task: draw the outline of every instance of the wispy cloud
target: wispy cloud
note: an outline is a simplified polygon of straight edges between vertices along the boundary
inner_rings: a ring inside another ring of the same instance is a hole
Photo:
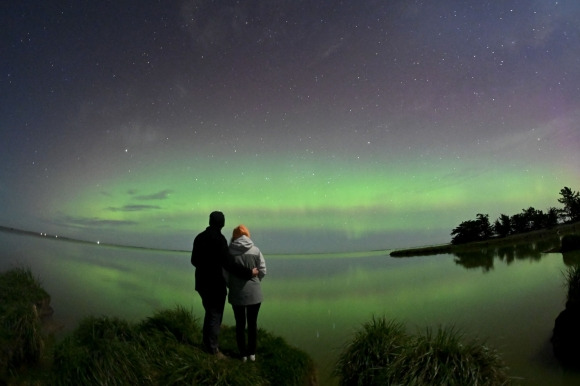
[[[161,209],[161,207],[154,205],[124,205],[126,206],[118,207],[109,207],[108,210],[115,212],[130,212],[141,211],[154,210]]]
[[[135,199],[140,200],[163,200],[167,199],[172,191],[167,189],[156,193],[148,195],[140,195],[135,197]]]
[[[134,189],[130,189],[127,193],[132,196],[134,196],[133,198],[137,200],[164,200],[168,198],[169,196],[173,191],[169,189],[167,189],[160,191],[159,192],[147,195],[137,195],[138,191]]]
[[[96,218],[96,217],[91,218],[81,217],[65,216],[60,220],[67,225],[75,225],[95,227],[113,227],[122,226],[135,225],[138,223],[134,221],[122,220],[116,220]]]

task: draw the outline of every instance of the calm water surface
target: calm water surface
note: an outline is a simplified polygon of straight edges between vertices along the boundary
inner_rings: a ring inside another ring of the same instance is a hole
[[[480,337],[500,351],[510,368],[510,374],[521,379],[521,383],[527,385],[580,385],[580,375],[563,372],[553,357],[549,340],[555,319],[564,307],[566,291],[562,272],[579,256],[540,253],[553,245],[547,242],[533,247],[482,252],[471,256],[443,255],[397,259],[389,257],[387,252],[316,255],[269,255],[264,251],[269,272],[263,282],[264,302],[260,311],[259,325],[309,353],[316,360],[321,385],[337,384],[330,376],[331,367],[341,347],[361,325],[375,316],[385,316],[405,323],[411,332],[441,325],[454,325],[471,337]],[[70,328],[87,315],[111,315],[136,321],[160,309],[181,305],[191,309],[199,316],[203,315],[200,299],[194,291],[194,268],[190,265],[188,252],[156,251],[85,244],[0,232],[0,270],[18,266],[29,266],[52,297],[55,318]],[[227,306],[224,323],[234,325],[233,313]]]

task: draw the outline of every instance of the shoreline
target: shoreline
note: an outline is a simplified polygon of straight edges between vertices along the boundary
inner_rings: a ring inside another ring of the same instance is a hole
[[[456,245],[450,243],[395,249],[389,253],[389,257],[404,257],[427,256],[442,254],[448,254],[473,251],[496,246],[530,242],[551,237],[560,238],[567,234],[580,234],[580,221],[575,223],[561,224],[553,228],[533,231],[508,236],[501,238],[491,238],[486,240]],[[0,232],[9,233],[26,236],[92,245],[97,245],[109,247],[135,249],[170,252],[188,253],[191,251],[183,250],[147,247],[117,244],[102,242],[97,242],[57,235],[36,232],[10,227],[0,225]],[[277,253],[272,255],[282,255],[295,256],[306,255],[331,256],[337,254],[346,255],[356,255],[362,253],[381,253],[386,252],[391,249],[380,249],[369,251],[331,252],[305,253]],[[560,252],[558,248],[543,252],[548,253],[555,253]]]
[[[576,222],[569,224],[562,224],[552,228],[512,235],[502,238],[491,238],[487,240],[455,245],[450,243],[420,247],[415,247],[395,250],[390,253],[390,257],[404,257],[427,256],[441,254],[449,254],[457,252],[465,252],[477,250],[490,247],[513,244],[533,242],[539,239],[554,238],[560,238],[567,234],[574,234],[580,232],[580,223]],[[545,253],[551,253],[560,252],[558,247],[557,249],[545,251]]]

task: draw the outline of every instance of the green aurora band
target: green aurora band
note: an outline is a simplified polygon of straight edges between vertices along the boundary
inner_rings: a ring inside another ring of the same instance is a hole
[[[192,232],[206,227],[209,212],[220,209],[226,214],[227,222],[224,234],[228,234],[227,228],[243,223],[256,233],[266,232],[314,235],[318,232],[330,233],[349,240],[360,240],[370,235],[426,230],[438,232],[441,243],[449,241],[444,238],[460,222],[474,217],[478,213],[489,213],[492,221],[502,213],[513,215],[530,206],[543,210],[557,205],[558,191],[573,177],[540,170],[525,172],[520,166],[482,167],[475,161],[450,162],[446,165],[441,159],[389,163],[388,159],[351,163],[335,157],[317,158],[312,154],[308,157],[272,156],[268,158],[257,156],[220,157],[219,161],[208,161],[207,157],[175,157],[122,166],[115,172],[110,171],[101,178],[91,178],[88,172],[75,171],[78,180],[62,182],[67,191],[56,192],[48,206],[53,211],[47,215],[56,218],[71,229],[101,231],[111,230],[160,239],[164,236],[180,235],[186,240],[169,248],[188,248]],[[391,240],[370,248],[401,247]],[[277,249],[276,253],[295,252]],[[330,245],[326,251],[336,252]]]

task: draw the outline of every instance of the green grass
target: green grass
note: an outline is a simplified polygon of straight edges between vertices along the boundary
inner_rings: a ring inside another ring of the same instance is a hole
[[[564,273],[565,280],[567,289],[567,301],[574,304],[580,304],[580,265],[573,265],[568,267]]]
[[[140,331],[149,335],[164,335],[176,340],[180,343],[200,346],[202,341],[201,325],[191,312],[180,306],[176,306],[174,309],[170,309],[158,311],[153,316],[148,317],[139,324]]]
[[[52,385],[66,385],[74,384],[79,385],[102,384],[114,385],[131,384],[140,384],[144,385],[153,384],[149,372],[148,350],[143,349],[143,338],[131,324],[121,319],[105,317],[89,317],[82,321],[72,335],[67,337],[55,347],[54,361],[52,371]]]
[[[339,356],[334,368],[333,375],[339,377],[342,385],[356,386],[381,384],[384,373],[394,364],[408,339],[403,324],[381,318],[377,319],[373,317],[371,321],[364,324],[362,330],[357,331],[353,339],[344,349]]]
[[[259,328],[258,335],[257,363],[255,363],[259,368],[261,372],[271,385],[305,385],[316,384],[316,376],[314,364],[310,357],[303,351],[295,349],[287,343],[280,337],[275,336]],[[230,343],[230,348],[232,348],[235,341],[235,328],[229,328],[224,333]]]
[[[305,353],[288,345],[283,339],[275,337],[263,330],[259,331],[257,358],[256,363],[244,363],[236,357],[235,328],[223,327],[220,338],[221,348],[230,358],[222,361],[202,350],[200,322],[191,313],[178,305],[175,309],[159,311],[151,317],[135,324],[111,317],[90,317],[83,320],[72,334],[56,347],[51,384],[58,385],[74,384],[81,385],[103,384],[112,385],[125,385],[129,384],[150,385],[300,385],[304,384],[314,371],[313,361]]]
[[[423,333],[412,335],[406,333],[402,324],[384,318],[374,319],[363,325],[362,330],[358,331],[352,341],[348,343],[340,354],[333,371],[340,381],[340,385],[348,386],[397,385],[502,385],[510,383],[505,366],[499,354],[483,342],[476,340],[466,340],[462,334],[454,328],[440,328],[435,332],[429,328]]]
[[[42,329],[41,316],[44,307],[49,304],[50,297],[42,288],[38,279],[33,276],[30,269],[24,268],[17,268],[0,274],[0,380],[28,366],[35,366],[39,363],[44,352],[46,342],[48,337]]]

